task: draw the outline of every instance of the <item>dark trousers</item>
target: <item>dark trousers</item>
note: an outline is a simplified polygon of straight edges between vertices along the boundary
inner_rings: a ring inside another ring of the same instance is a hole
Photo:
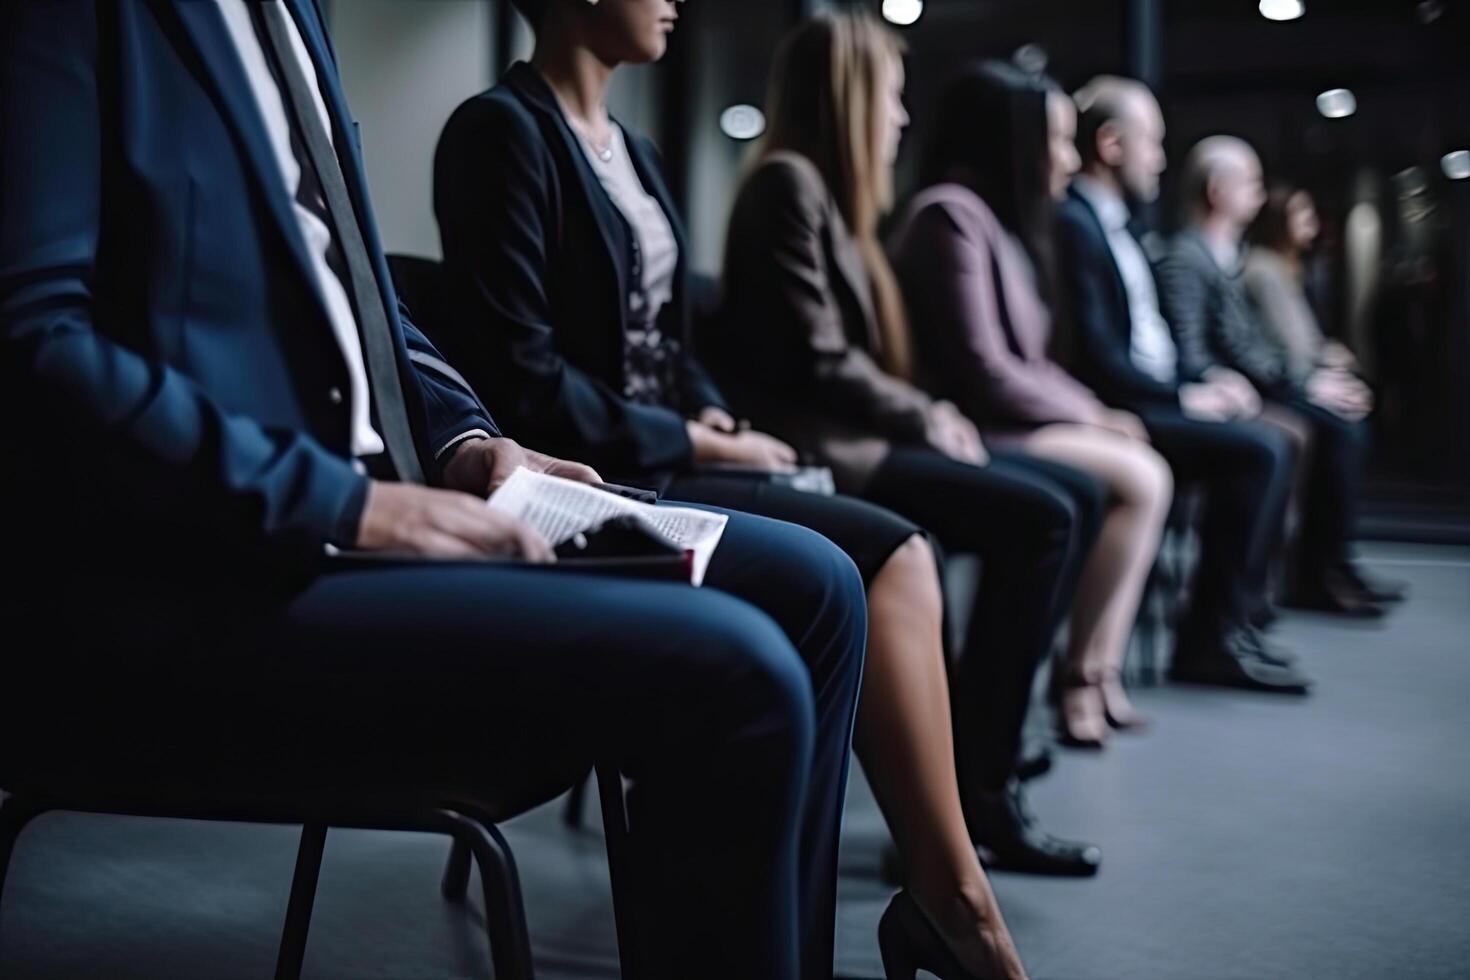
[[[1290,492],[1294,462],[1290,443],[1281,433],[1259,422],[1213,422],[1189,419],[1177,410],[1146,408],[1140,413],[1155,447],[1169,462],[1179,485],[1192,484],[1204,491],[1204,508],[1200,523],[1201,553],[1193,590],[1193,601],[1180,637],[1187,643],[1196,637],[1213,636],[1227,626],[1243,624],[1259,602],[1271,551],[1280,535]]]
[[[978,555],[982,563],[980,590],[973,607],[964,647],[950,673],[958,771],[963,790],[1000,790],[1013,774],[1036,671],[1049,650],[1101,521],[1106,498],[1100,483],[1074,469],[1016,454],[997,454],[984,468],[957,462],[930,449],[896,448],[869,482],[864,495],[925,527],[947,552]]]
[[[59,625],[70,642],[47,654],[62,677],[79,675],[57,657],[99,664],[85,708],[66,690],[63,710],[103,714],[119,725],[151,727],[201,759],[203,775],[223,757],[242,755],[315,768],[314,784],[326,784],[354,765],[380,772],[385,787],[401,772],[462,799],[517,800],[519,810],[563,792],[596,759],[614,760],[632,780],[633,843],[649,975],[662,978],[831,978],[837,844],[866,632],[864,590],[851,562],[825,539],[800,527],[734,513],[702,588],[485,563],[337,560],[292,599],[198,615],[196,632],[216,643],[163,646],[149,601],[115,602]]]
[[[1329,570],[1348,559],[1368,444],[1367,422],[1352,422],[1302,399],[1294,399],[1276,407],[1294,414],[1309,432],[1302,484],[1299,491],[1301,506],[1300,532],[1296,552],[1296,578],[1307,585],[1320,582]]]

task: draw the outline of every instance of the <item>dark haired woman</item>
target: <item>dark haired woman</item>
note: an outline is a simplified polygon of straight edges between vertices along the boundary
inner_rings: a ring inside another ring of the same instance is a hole
[[[1150,446],[1140,420],[1128,413],[1109,408],[1049,357],[1053,201],[1060,200],[1080,162],[1075,147],[1076,113],[1070,98],[1053,85],[1000,61],[975,65],[949,85],[942,97],[924,167],[928,185],[907,208],[892,240],[894,259],[913,317],[919,375],[937,395],[955,401],[992,443],[1082,469],[1108,487],[1108,507],[1098,541],[1087,562],[1073,603],[1067,656],[1061,675],[1061,732],[1073,745],[1102,746],[1108,727],[1137,727],[1142,721],[1127,699],[1119,677],[1137,609],[1172,500],[1171,469]]]
[[[533,61],[512,67],[500,85],[460,106],[445,128],[436,159],[435,202],[459,323],[447,350],[496,411],[545,444],[565,447],[617,479],[659,484],[670,498],[729,507],[802,524],[831,538],[855,560],[869,590],[869,649],[854,742],[905,861],[913,900],[929,914],[969,976],[1020,978],[1024,973],[966,830],[956,782],[942,639],[942,604],[935,556],[917,525],[861,500],[804,493],[761,479],[720,474],[719,466],[762,471],[789,470],[798,457],[787,443],[741,425],[687,344],[690,308],[686,242],[650,142],[608,117],[604,97],[618,65],[658,60],[679,13],[671,0],[516,0],[538,33]],[[804,978],[831,976],[836,876],[828,875],[800,900],[799,971]],[[835,869],[836,834],[802,841],[801,861]],[[917,922],[886,926],[887,948],[900,953],[913,945]],[[693,962],[681,975],[709,975],[713,968]],[[840,794],[841,786],[813,785],[812,794]]]

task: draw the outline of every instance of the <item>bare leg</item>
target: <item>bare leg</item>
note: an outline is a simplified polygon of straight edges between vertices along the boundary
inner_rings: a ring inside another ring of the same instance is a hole
[[[869,588],[869,648],[855,731],[855,747],[907,868],[911,893],[963,963],[977,975],[1016,978],[1025,975],[965,825],[957,783],[947,681],[941,633],[942,598],[933,554],[924,538],[915,536],[898,549],[876,576]]]
[[[1103,480],[1110,490],[1111,506],[1081,577],[1073,605],[1066,674],[1074,683],[1064,691],[1064,721],[1069,730],[1101,741],[1106,729],[1105,714],[1124,727],[1143,722],[1128,700],[1119,678],[1139,602],[1157,551],[1172,499],[1172,474],[1166,462],[1147,444],[1107,430],[1075,425],[1054,425],[1035,431],[1026,443],[1029,452],[1082,469]]]

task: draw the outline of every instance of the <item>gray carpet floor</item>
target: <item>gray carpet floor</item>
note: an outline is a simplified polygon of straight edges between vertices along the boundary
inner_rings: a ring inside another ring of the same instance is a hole
[[[1155,723],[1147,734],[1119,738],[1102,754],[1062,753],[1054,773],[1033,785],[1032,803],[1050,830],[1100,843],[1106,856],[1100,877],[1082,882],[996,874],[993,879],[1019,947],[1036,980],[1265,980],[1269,978],[1400,979],[1470,977],[1470,548],[1372,544],[1363,550],[1375,572],[1410,582],[1413,599],[1382,624],[1362,626],[1313,615],[1290,614],[1276,630],[1320,683],[1309,700],[1162,686],[1137,693]],[[269,978],[294,859],[295,829],[56,814],[32,825],[16,855],[0,921],[0,976],[7,978],[95,977],[122,980]],[[329,839],[307,965],[308,977],[402,979],[486,976],[477,905],[458,910],[439,901],[436,883],[448,845],[430,836],[333,831]],[[598,830],[567,831],[555,803],[507,825],[522,871],[540,977],[554,980],[618,975],[603,847]],[[890,892],[875,871],[887,834],[860,774],[856,774],[844,831],[837,967],[845,974],[878,977],[875,925]]]

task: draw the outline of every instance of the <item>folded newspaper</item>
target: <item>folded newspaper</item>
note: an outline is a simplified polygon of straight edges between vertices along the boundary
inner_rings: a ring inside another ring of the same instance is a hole
[[[626,516],[638,521],[691,554],[692,584],[699,586],[727,523],[727,516],[689,508],[653,505],[628,499],[575,481],[518,468],[505,483],[490,496],[487,505],[521,520],[536,530],[555,547],[576,536],[593,530],[612,518]]]

